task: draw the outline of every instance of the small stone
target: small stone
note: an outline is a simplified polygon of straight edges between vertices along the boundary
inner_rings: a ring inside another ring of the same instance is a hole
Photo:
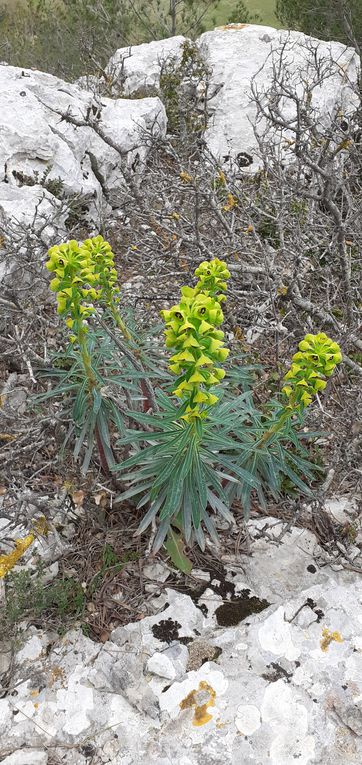
[[[333,499],[327,500],[325,504],[325,510],[334,520],[340,523],[347,523],[354,519],[358,512],[356,502],[348,497],[340,497]]]
[[[240,705],[237,710],[237,714],[235,720],[235,724],[239,732],[246,736],[252,735],[261,725],[261,718],[259,709],[253,705]]]
[[[168,656],[161,653],[156,653],[148,660],[147,665],[147,670],[151,673],[170,680],[174,680],[176,677],[176,671],[174,666],[172,662]]]
[[[147,564],[143,567],[143,573],[144,577],[153,581],[164,583],[170,575],[170,571],[167,566],[161,563],[157,563]]]
[[[171,680],[179,679],[182,678],[186,671],[189,654],[187,647],[181,644],[175,644],[162,652],[156,653],[147,661],[147,670],[158,676]]]
[[[23,648],[18,652],[17,657],[17,662],[21,663],[25,661],[33,661],[37,659],[41,656],[43,649],[43,644],[37,635],[33,635],[25,644]]]
[[[0,679],[3,674],[7,672],[11,665],[11,655],[12,657],[11,644],[5,641],[0,644]]]
[[[211,581],[210,580],[210,573],[206,571],[201,570],[203,569],[194,568],[191,572],[191,576],[195,578],[207,582]]]

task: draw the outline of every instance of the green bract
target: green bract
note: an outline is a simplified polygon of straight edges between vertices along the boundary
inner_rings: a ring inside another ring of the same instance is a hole
[[[227,286],[227,281],[230,277],[230,273],[227,268],[225,262],[216,258],[210,261],[205,261],[201,263],[195,271],[195,275],[199,280],[196,286],[196,292],[204,292],[215,297],[218,292],[226,292]],[[223,302],[226,298],[223,294],[218,297],[219,302]]]
[[[98,281],[98,284],[101,291],[101,295],[106,303],[110,304],[112,300],[119,301],[118,295],[119,291],[117,284],[117,273],[114,266],[114,255],[110,245],[101,235],[84,241],[80,246],[80,251],[85,258],[89,258],[93,272]],[[89,274],[92,275],[92,270]]]
[[[183,418],[189,421],[196,417],[206,417],[205,407],[215,404],[219,398],[208,390],[220,382],[225,375],[225,371],[217,366],[217,362],[223,362],[227,357],[230,351],[223,344],[224,333],[216,328],[223,322],[223,314],[219,303],[217,299],[207,294],[197,292],[197,288],[182,287],[182,297],[180,303],[168,310],[160,311],[166,325],[166,346],[177,351],[171,358],[170,370],[178,376],[173,393],[188,404]]]
[[[333,341],[323,332],[316,335],[308,334],[299,344],[299,351],[293,356],[291,368],[285,376],[286,385],[282,389],[289,400],[290,405],[303,408],[309,405],[316,394],[325,388],[327,383],[326,378],[330,377],[338,363],[342,360],[342,356],[339,345]]]
[[[48,253],[49,258],[46,264],[46,268],[55,275],[50,284],[51,290],[57,293],[58,313],[68,317],[67,326],[71,328],[76,321],[86,319],[94,313],[95,309],[93,303],[102,300],[107,306],[116,298],[119,290],[116,285],[117,273],[114,267],[114,256],[109,243],[104,240],[102,236],[97,236],[80,244],[75,240],[52,247]]]

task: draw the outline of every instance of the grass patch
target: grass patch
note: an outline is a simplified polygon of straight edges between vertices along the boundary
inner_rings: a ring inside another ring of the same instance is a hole
[[[259,23],[279,28],[281,26],[275,14],[275,0],[244,0],[248,11],[252,14],[258,14],[262,20]],[[236,0],[222,0],[219,6],[216,10],[210,12],[205,19],[207,28],[212,30],[215,25],[217,26],[224,24],[235,8],[236,4]]]

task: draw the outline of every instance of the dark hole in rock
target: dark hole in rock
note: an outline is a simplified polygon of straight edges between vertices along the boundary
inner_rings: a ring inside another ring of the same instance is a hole
[[[166,685],[164,688],[163,688],[161,692],[163,693],[167,691],[171,686],[171,684]]]
[[[347,132],[349,128],[349,122],[345,119],[341,121],[340,125],[341,129],[343,132]]]
[[[315,602],[312,598],[307,598],[306,600],[306,604],[304,605],[308,605],[314,612],[317,616],[317,624],[321,621],[324,616],[324,612],[320,609],[317,608],[317,604]]]
[[[311,573],[316,573],[317,569],[316,568],[314,565],[311,564],[307,566],[307,571]]]
[[[292,676],[292,672],[288,673],[286,669],[276,662],[271,662],[271,664],[267,665],[267,669],[270,669],[270,671],[262,674],[261,677],[269,682],[275,682],[280,679],[285,679],[288,683]]]
[[[301,665],[300,661],[296,660],[295,663],[296,667],[300,667]]]
[[[82,745],[81,750],[82,754],[87,758],[93,757],[95,754],[96,749],[92,746],[93,745],[87,744],[83,746]]]
[[[169,618],[170,619],[162,620],[156,624],[152,626],[152,632],[155,638],[161,641],[169,643],[173,642],[179,638],[178,630],[181,628],[181,624]]]
[[[318,702],[318,699],[314,698],[313,697],[313,702],[316,703]]]
[[[253,162],[253,158],[248,153],[244,152],[239,152],[236,158],[237,162],[239,165],[239,167],[246,167],[250,166]]]
[[[199,605],[199,608],[202,612],[205,617],[207,617],[208,613],[208,609],[206,605],[207,604],[203,604]]]
[[[194,638],[190,636],[186,636],[184,637],[180,637],[179,639],[179,643],[184,644],[182,645],[187,645],[192,642]]]
[[[346,684],[344,684],[341,686],[343,690],[346,690],[348,687],[348,685]]]
[[[267,601],[254,596],[250,596],[250,590],[243,590],[241,594],[238,598],[222,604],[216,609],[215,613],[219,626],[234,626],[252,614],[261,612],[271,604]]]

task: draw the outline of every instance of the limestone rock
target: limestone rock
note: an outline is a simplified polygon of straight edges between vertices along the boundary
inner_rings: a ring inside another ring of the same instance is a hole
[[[273,67],[277,65],[283,48],[282,76],[301,94],[306,80],[311,80],[315,74],[315,56],[324,68],[331,62],[331,70],[318,88],[313,91],[312,105],[318,119],[328,124],[337,107],[347,116],[354,112],[357,106],[357,97],[352,90],[358,79],[358,56],[354,50],[336,42],[324,42],[307,36],[302,33],[279,30],[266,26],[246,24],[222,27],[202,34],[196,44],[208,72],[208,105],[209,119],[204,138],[212,154],[226,167],[237,173],[256,172],[262,166],[258,156],[258,144],[255,134],[257,110],[251,94],[253,90],[257,91],[266,109],[270,98]],[[108,64],[107,71],[112,80],[115,93],[121,92],[126,95],[158,90],[162,63],[167,60],[179,61],[185,37],[174,37],[116,51]],[[277,142],[286,158],[288,131],[271,134],[270,140]],[[283,117],[290,121],[294,114],[294,103],[286,98],[279,103]],[[206,83],[199,82],[200,112],[204,109],[203,99]],[[262,132],[266,123],[261,120],[259,127]]]
[[[171,60],[180,60],[182,45],[187,38],[181,36],[177,36],[142,44],[118,49],[108,63],[107,72],[112,79],[113,87],[117,94],[117,87],[127,96],[131,96],[135,93],[159,88],[162,65]]]
[[[161,677],[171,680],[179,679],[185,674],[187,665],[188,664],[189,654],[187,647],[181,644],[176,644],[171,646],[163,652],[156,653],[151,656],[147,663],[147,670],[152,673]]]
[[[37,750],[33,749],[22,749],[14,752],[10,755],[1,761],[3,765],[47,765],[48,761],[48,755],[46,751]]]
[[[61,114],[68,114],[80,122],[89,117],[98,125],[105,135],[118,145],[129,167],[137,160],[141,166],[148,150],[140,138],[140,131],[153,127],[156,132],[164,133],[166,125],[164,108],[158,98],[131,100],[103,98],[97,101],[93,94],[46,73],[9,66],[0,66],[0,127],[2,138],[0,152],[0,186],[13,187],[26,196],[35,185],[39,195],[39,184],[57,196],[79,194],[91,203],[101,203],[105,189],[111,190],[123,183],[120,168],[120,155],[89,127],[76,126],[61,118]],[[1,188],[1,199],[7,200],[8,189]],[[7,203],[9,214],[11,201]]]
[[[318,118],[328,124],[338,105],[346,115],[356,110],[357,97],[353,94],[351,84],[356,83],[358,75],[358,57],[355,50],[336,42],[325,42],[305,36],[303,33],[277,30],[270,27],[255,25],[241,25],[237,28],[227,27],[204,33],[196,42],[207,67],[211,70],[208,94],[215,93],[208,104],[211,114],[204,138],[214,156],[237,172],[255,172],[262,166],[258,157],[258,147],[255,131],[257,110],[252,98],[252,88],[257,91],[267,109],[274,66],[278,65],[282,48],[284,48],[281,76],[301,95],[304,87],[303,82],[315,76],[315,57],[325,64],[331,60],[331,73],[313,93],[312,105]],[[294,103],[286,98],[279,103],[282,115],[288,120],[294,116]],[[277,141],[286,156],[285,143],[287,131],[281,131],[279,135],[274,134],[270,139]],[[261,133],[266,125],[263,121],[260,126]]]

